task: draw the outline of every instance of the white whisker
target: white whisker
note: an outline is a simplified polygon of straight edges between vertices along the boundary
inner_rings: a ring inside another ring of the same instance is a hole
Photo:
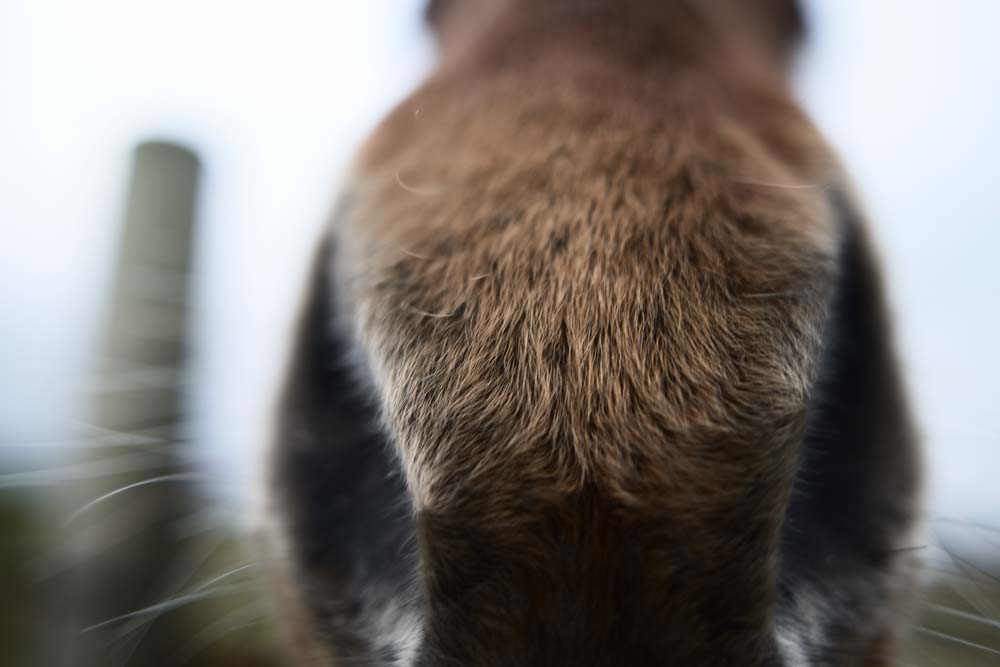
[[[197,543],[193,548],[188,549],[183,558],[180,557],[168,567],[170,571],[167,578],[172,580],[166,587],[166,596],[171,597],[176,596],[181,590],[194,576],[197,572],[218,550],[224,542],[223,537],[219,536],[210,541]],[[123,667],[127,665],[132,656],[145,638],[158,616],[151,618],[140,617],[126,623],[117,632],[113,642],[121,642],[127,637],[131,635],[130,645],[123,647],[119,664]]]
[[[203,650],[219,640],[226,635],[244,628],[263,623],[267,620],[263,613],[256,603],[250,603],[224,615],[206,627],[176,652],[173,657],[174,662],[179,666],[186,664]]]
[[[237,567],[216,576],[195,586],[192,592],[197,592],[229,577],[246,571],[257,566],[257,562],[251,562]]]
[[[455,317],[459,311],[459,307],[453,308],[451,311],[439,313],[433,313],[419,309],[407,303],[402,306],[407,310],[418,315],[430,318],[445,319]]]
[[[233,595],[247,592],[252,588],[244,584],[231,584],[213,589],[199,590],[137,610],[105,620],[82,629],[81,634],[94,631],[121,621],[143,616],[156,615],[171,611],[180,607],[215,596]]]
[[[186,481],[192,481],[206,478],[205,474],[197,473],[176,473],[151,478],[130,484],[124,486],[102,495],[86,504],[71,514],[64,523],[64,526],[71,524],[82,515],[94,507],[107,500],[130,490],[150,485],[173,482]]]
[[[921,626],[913,626],[913,630],[922,634],[951,642],[991,654],[1000,656],[1000,650],[999,650],[967,640]]]
[[[9,488],[20,488],[40,486],[47,486],[69,482],[95,479],[125,473],[163,468],[164,464],[162,455],[143,452],[117,455],[98,461],[79,463],[52,468],[26,471],[0,475],[0,489]]]
[[[78,535],[73,535],[69,539],[60,541],[50,553],[41,555],[32,565],[37,581],[41,582],[59,575],[89,560],[97,558],[156,524],[159,518],[154,513],[144,512],[138,515],[131,507],[125,510],[101,516],[98,522],[87,526],[80,532],[89,535],[91,539],[81,540]],[[128,529],[122,529],[127,525]]]
[[[997,620],[979,615],[966,612],[943,605],[928,602],[923,604],[923,606],[943,614],[1000,629],[1000,620]]]
[[[748,185],[786,189],[819,189],[827,187],[824,183],[784,183],[764,181],[754,179],[734,178],[733,181],[739,183]]]
[[[415,195],[429,197],[440,196],[446,192],[445,188],[435,187],[417,187],[409,185],[403,181],[400,173],[396,170],[395,175],[395,180],[398,186],[407,192]]]

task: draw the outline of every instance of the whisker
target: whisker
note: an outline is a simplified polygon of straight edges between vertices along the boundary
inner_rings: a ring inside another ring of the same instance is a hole
[[[963,639],[921,626],[913,626],[912,629],[919,633],[982,651],[991,654],[1000,656],[1000,650],[995,649],[967,640]]]
[[[257,562],[251,562],[234,568],[216,576],[195,586],[192,592],[196,592],[232,576],[249,570],[257,566]]]
[[[924,607],[941,613],[950,616],[1000,629],[1000,621],[990,618],[966,612],[936,603],[927,602],[922,603]]]
[[[738,178],[733,178],[734,182],[748,185],[786,189],[822,189],[828,187],[825,183],[784,183],[764,181],[754,179]]]
[[[461,306],[454,308],[450,311],[441,313],[433,313],[419,309],[405,302],[404,306],[407,310],[415,314],[431,318],[445,319],[455,317],[461,309]]]
[[[786,291],[782,292],[774,292],[754,293],[750,293],[743,295],[747,298],[758,299],[766,299],[785,298],[795,296],[797,293],[793,291]]]
[[[215,596],[242,594],[253,588],[245,584],[232,584],[213,589],[199,590],[137,610],[105,620],[82,629],[81,634],[88,633],[121,621],[143,616],[154,615],[159,615],[187,605],[196,602]]]
[[[68,435],[57,437],[41,439],[31,439],[5,444],[5,447],[11,447],[34,450],[44,448],[48,450],[73,452],[83,449],[99,449],[121,447],[131,447],[158,443],[162,439],[130,433],[121,433],[114,435]]]
[[[966,586],[959,586],[957,582],[951,582],[951,589],[960,596],[983,617],[996,617],[1000,615],[996,606],[987,594],[982,590],[981,579],[974,574],[978,573],[992,580],[997,581],[994,576],[981,570],[974,564],[960,557],[950,549],[946,540],[938,536],[939,547],[946,555],[948,559],[961,573],[965,581],[972,585],[971,589]]]
[[[961,568],[964,572],[968,569],[977,573],[994,583],[1000,584],[1000,577],[983,569],[974,563],[965,558],[959,556],[950,549],[945,541],[941,540],[941,548],[955,564]]]
[[[440,196],[446,192],[445,188],[435,187],[422,188],[409,185],[403,181],[400,173],[397,169],[395,173],[395,180],[398,186],[407,192],[415,195],[429,197]]]
[[[161,454],[152,454],[143,452],[115,455],[100,461],[70,464],[65,466],[0,475],[0,489],[46,486],[68,482],[96,479],[124,473],[163,468],[163,458]],[[155,456],[158,460],[150,461]]]
[[[137,516],[127,508],[124,512],[110,513],[101,517],[96,524],[87,525],[81,532],[93,536],[100,536],[100,539],[79,540],[77,535],[72,535],[52,549],[49,553],[41,554],[30,566],[35,573],[36,581],[41,582],[51,579],[85,562],[100,556],[144,531],[156,525],[159,519],[154,513],[145,512]],[[123,530],[122,514],[127,515],[125,519],[133,519],[128,530]]]
[[[194,576],[197,572],[218,550],[223,544],[225,539],[221,536],[217,536],[212,540],[198,544],[186,551],[183,558],[179,558],[168,567],[172,571],[168,577],[173,580],[165,587],[167,597],[176,596],[181,590]],[[127,664],[146,636],[159,616],[151,618],[140,617],[126,623],[117,632],[111,643],[122,642],[131,635],[130,645],[123,647],[119,664],[123,666]]]
[[[224,615],[198,633],[187,643],[174,653],[173,662],[179,666],[186,664],[192,660],[197,654],[218,641],[226,635],[239,630],[266,622],[266,618],[256,602],[251,602]]]
[[[176,374],[170,375],[166,373],[141,371],[119,375],[115,375],[90,382],[87,387],[82,393],[86,396],[104,395],[121,392],[143,390],[151,388],[158,389],[180,390],[188,387],[192,384],[190,379]]]
[[[941,516],[931,517],[930,520],[951,526],[956,526],[964,528],[969,528],[1000,535],[1000,527],[993,525],[981,522],[958,519],[951,517]]]
[[[78,428],[83,429],[85,435],[90,433],[90,437],[99,438],[119,439],[124,444],[139,444],[136,438],[151,437],[151,434],[159,434],[184,425],[185,420],[177,418],[148,428],[137,430],[118,430],[78,420],[71,422]]]
[[[427,260],[431,260],[435,257],[420,254],[413,251],[401,245],[397,244],[396,243],[396,247],[405,254],[418,259]]]
[[[124,486],[102,495],[86,504],[82,507],[72,513],[64,523],[64,527],[70,525],[82,515],[96,506],[111,498],[131,490],[154,484],[184,481],[193,481],[201,479],[206,479],[206,475],[202,473],[176,473],[154,477],[130,484]]]
[[[224,517],[233,510],[227,510],[217,507],[210,507],[195,511],[184,517],[179,518],[171,523],[171,532],[177,535],[179,540],[189,539],[209,532],[218,529]]]

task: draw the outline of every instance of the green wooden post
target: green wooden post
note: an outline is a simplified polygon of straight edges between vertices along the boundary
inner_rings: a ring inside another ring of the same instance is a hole
[[[98,364],[102,384],[93,401],[93,426],[112,435],[111,443],[87,453],[87,460],[113,469],[123,460],[134,462],[134,470],[103,476],[88,484],[80,507],[97,498],[136,484],[96,504],[74,518],[78,549],[84,556],[75,587],[76,617],[80,630],[169,599],[183,587],[185,571],[179,570],[177,523],[197,510],[197,491],[193,479],[185,472],[181,450],[186,440],[184,421],[192,245],[200,164],[192,152],[170,143],[150,142],[136,147],[104,338]],[[184,614],[145,615],[79,632],[64,661],[78,667],[119,665],[163,665],[193,633]]]

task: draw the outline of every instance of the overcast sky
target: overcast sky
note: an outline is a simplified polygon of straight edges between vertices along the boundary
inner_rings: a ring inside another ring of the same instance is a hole
[[[27,442],[50,436],[81,416],[79,398],[88,385],[87,354],[94,346],[120,216],[128,152],[135,142],[152,136],[178,140],[198,150],[207,168],[200,214],[197,310],[197,432],[216,466],[245,481],[266,430],[266,417],[304,259],[332,198],[336,175],[367,128],[428,69],[433,54],[417,20],[420,0],[323,1],[129,0],[3,0],[0,7],[0,222],[6,251],[0,275],[0,440]],[[845,157],[867,205],[887,269],[905,365],[933,473],[931,495],[935,514],[1000,521],[1000,416],[995,397],[1000,368],[1000,319],[996,306],[1000,275],[998,201],[1000,179],[999,3],[992,0],[812,0],[812,38],[799,69],[798,86],[806,105]]]

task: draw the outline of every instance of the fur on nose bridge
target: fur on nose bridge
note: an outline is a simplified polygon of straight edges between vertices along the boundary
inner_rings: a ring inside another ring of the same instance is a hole
[[[626,201],[609,192],[592,198],[588,187],[557,199],[531,188],[549,188],[536,178],[523,194],[529,208],[511,213],[499,238],[475,193],[419,205],[420,215],[396,224],[379,212],[411,197],[378,172],[365,184],[368,200],[342,222],[342,244],[334,264],[352,266],[341,286],[353,308],[347,313],[364,341],[386,420],[404,464],[419,507],[471,480],[490,479],[500,466],[515,466],[522,475],[551,475],[563,482],[591,477],[641,484],[641,476],[669,475],[701,465],[704,480],[731,470],[734,480],[752,458],[757,468],[774,464],[774,442],[789,442],[807,407],[834,271],[828,231],[811,232],[833,226],[813,193],[783,193],[781,215],[767,215],[773,199],[750,191],[694,205],[695,192],[724,190],[713,172],[700,173],[694,181],[644,185],[634,178]],[[549,241],[553,229],[572,229],[569,255]],[[521,184],[518,170],[498,169],[493,180]],[[586,224],[579,223],[581,205],[586,209]],[[442,250],[425,253],[422,243]]]
[[[817,271],[815,293],[803,289],[789,297],[707,297],[702,293],[618,277],[569,297],[566,304],[523,290],[523,299],[512,299],[506,290],[468,294],[461,314],[448,318],[425,318],[398,305],[440,280],[433,268],[408,269],[409,285],[394,280],[392,292],[368,294],[368,331],[387,371],[380,382],[385,411],[419,507],[440,507],[445,498],[468,489],[504,482],[523,486],[554,484],[571,491],[587,480],[605,486],[621,503],[664,489],[680,495],[718,489],[720,498],[737,493],[744,480],[789,477],[795,441],[804,420],[816,356],[813,332],[821,327],[823,273]],[[776,338],[768,332],[772,321],[786,321],[789,335]],[[513,270],[504,284],[517,285],[521,279]],[[719,295],[732,288],[719,286]]]
[[[471,506],[445,513],[423,512],[418,516],[418,532],[430,625],[426,630],[433,643],[455,658],[500,655],[523,664],[615,664],[614,659],[661,660],[680,655],[695,655],[710,637],[726,637],[722,644],[759,655],[766,643],[775,592],[774,573],[765,566],[774,547],[774,529],[764,517],[743,517],[741,531],[757,520],[756,534],[734,549],[710,535],[699,536],[697,521],[659,516],[617,506],[590,488],[561,498],[525,502],[518,513],[503,514],[494,509],[485,516]]]

